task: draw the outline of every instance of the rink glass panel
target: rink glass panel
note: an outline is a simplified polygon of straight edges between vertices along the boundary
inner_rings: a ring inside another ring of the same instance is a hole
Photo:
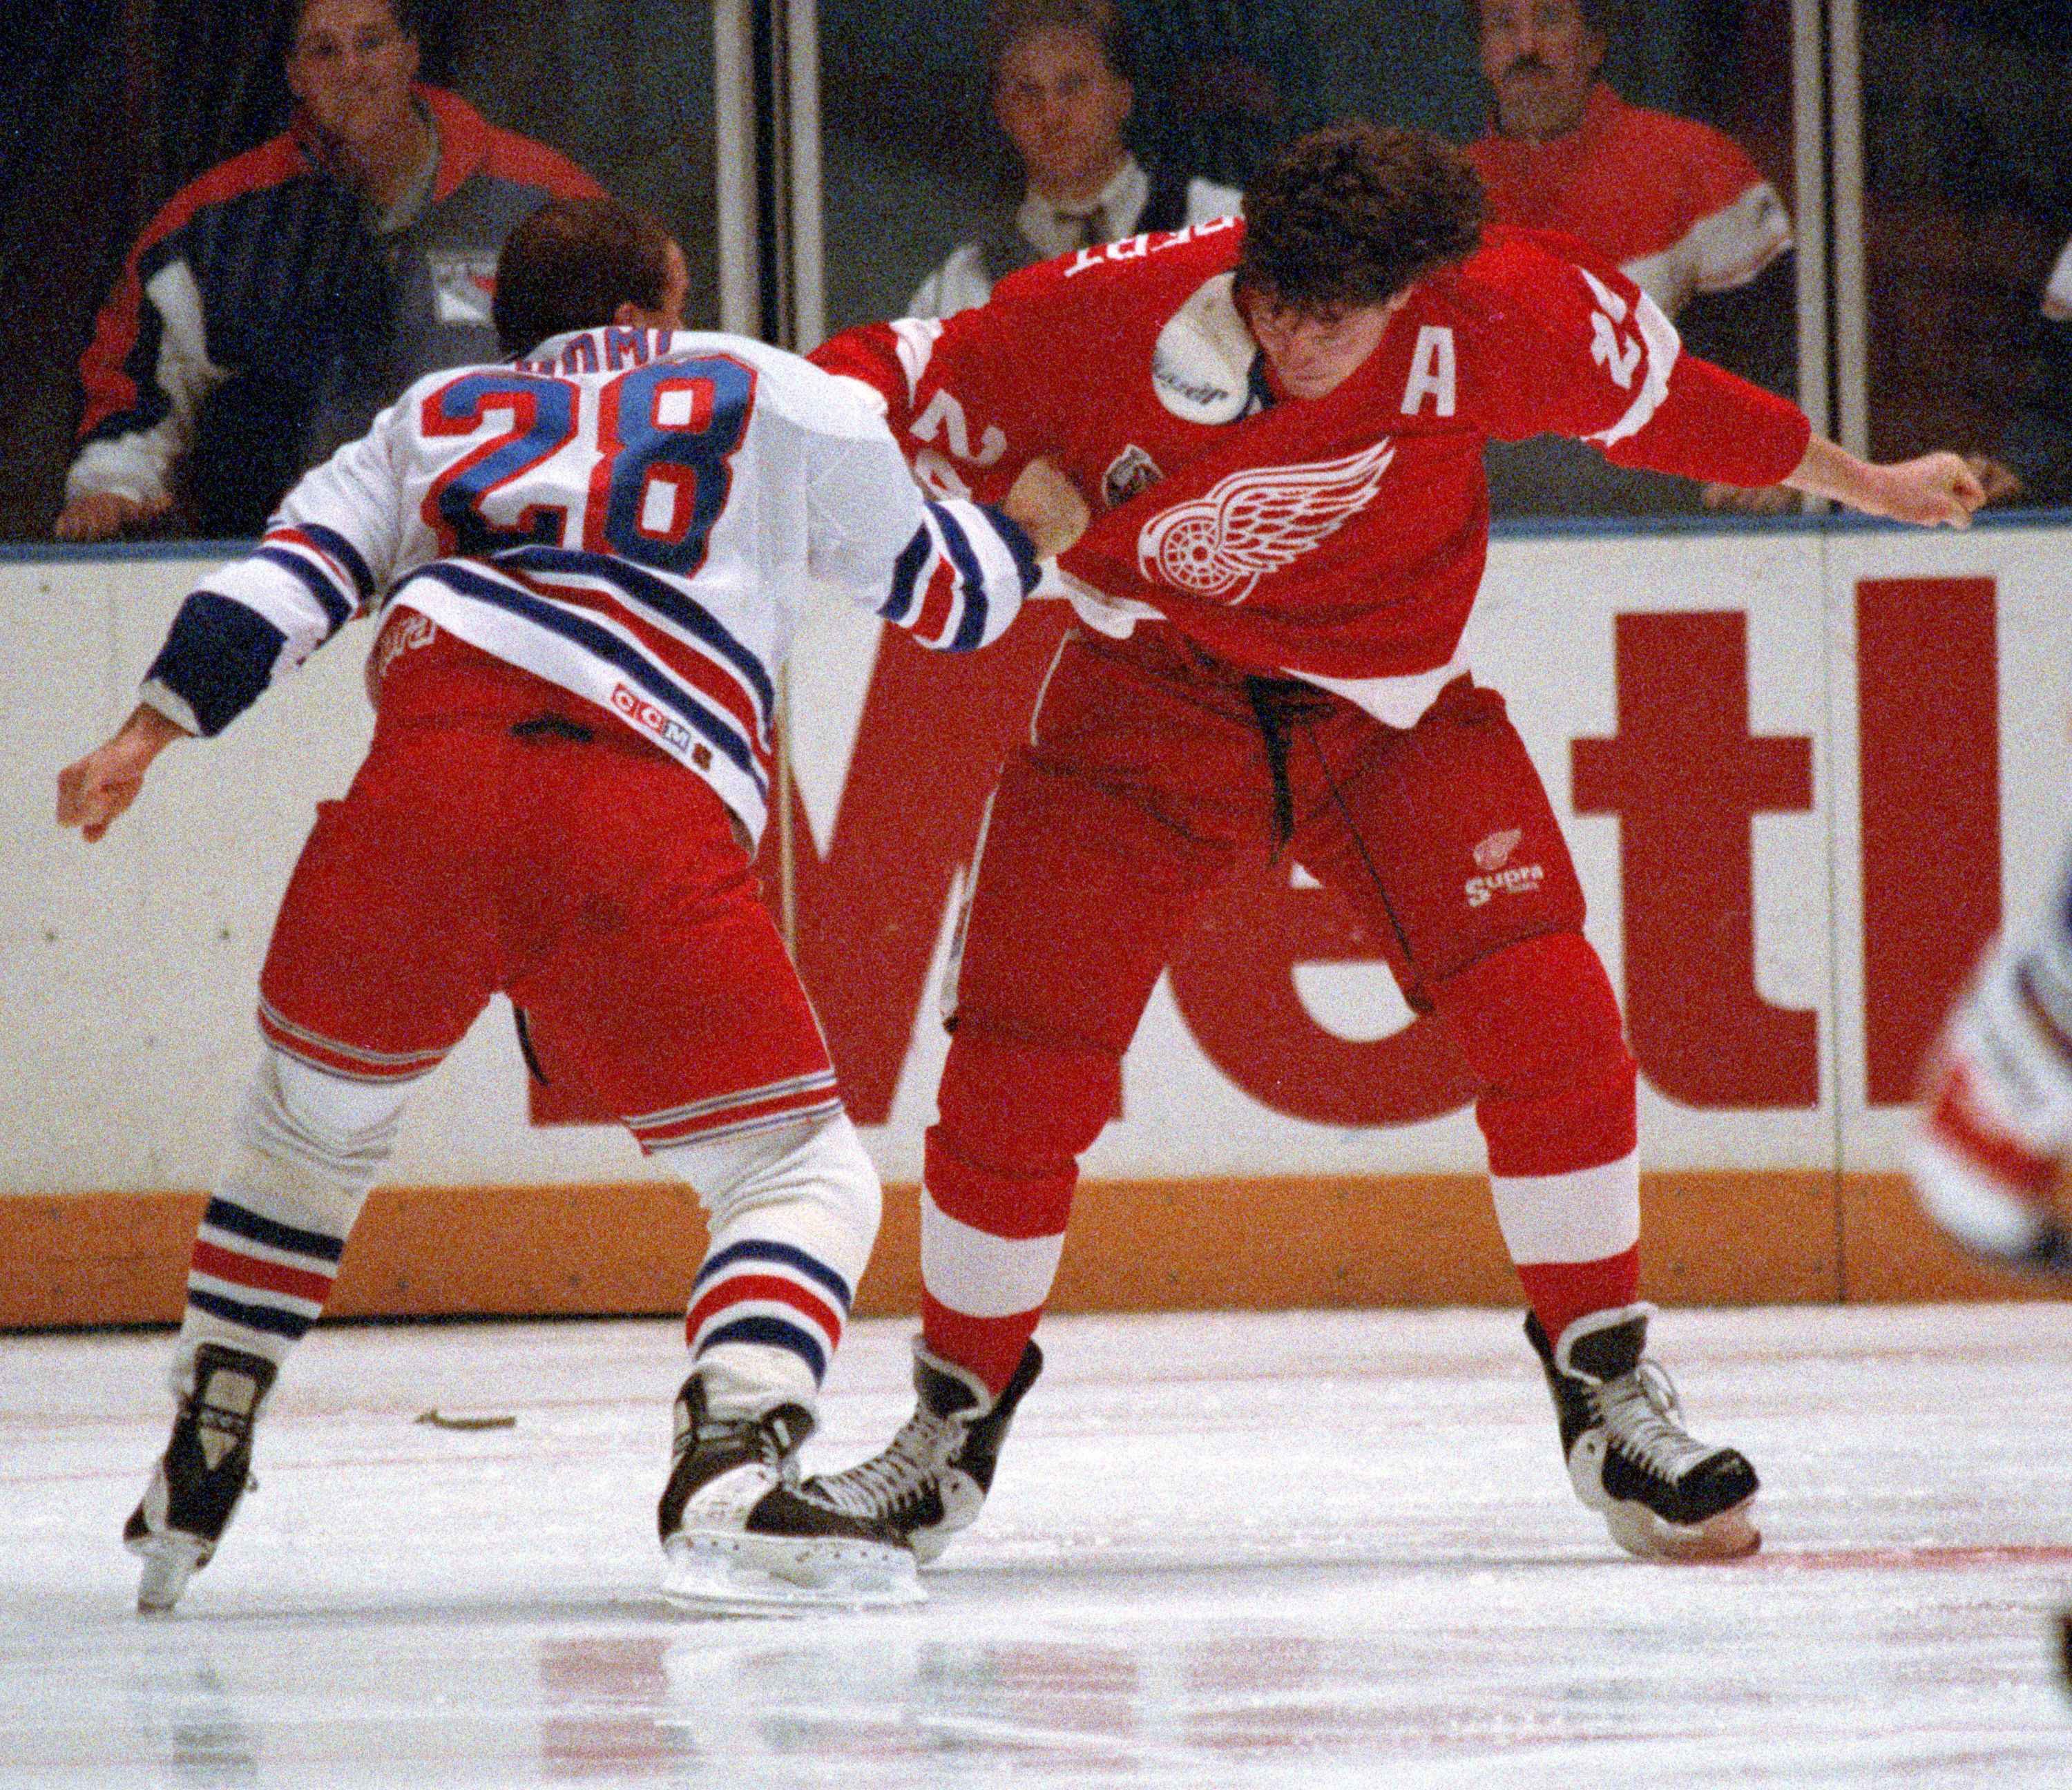
[[[1992,0],[1955,8],[1935,0],[1865,0],[1860,9],[1866,361],[1869,448],[1877,458],[1906,456],[1939,446],[1991,452],[2005,429],[2037,341],[2041,292],[2072,228],[2072,198],[2064,146],[2072,121],[2072,24],[2063,6]],[[2032,494],[2037,501],[2062,504],[2072,493],[2062,484]]]

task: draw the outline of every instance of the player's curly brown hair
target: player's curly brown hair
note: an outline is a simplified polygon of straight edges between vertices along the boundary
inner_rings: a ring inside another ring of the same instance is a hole
[[[1235,273],[1239,285],[1297,310],[1324,310],[1385,302],[1437,267],[1469,256],[1479,246],[1484,220],[1484,197],[1479,177],[1457,149],[1429,131],[1355,122],[1319,129],[1288,144],[1247,191],[1244,208],[1247,229]]]

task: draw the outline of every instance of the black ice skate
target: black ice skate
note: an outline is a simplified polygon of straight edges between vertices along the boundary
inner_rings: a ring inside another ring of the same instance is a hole
[[[786,1403],[753,1418],[710,1416],[702,1382],[695,1372],[684,1382],[676,1403],[672,1470],[657,1512],[667,1563],[662,1594],[672,1603],[704,1614],[778,1614],[811,1608],[876,1607],[923,1602],[912,1554],[902,1537],[887,1526],[806,1501],[797,1491],[796,1453],[815,1426],[812,1415],[800,1404]]]
[[[1759,1481],[1752,1466],[1739,1451],[1700,1443],[1681,1427],[1679,1403],[1665,1373],[1643,1353],[1651,1306],[1638,1304],[1588,1315],[1568,1326],[1558,1351],[1552,1348],[1536,1317],[1527,1316],[1526,1332],[1542,1363],[1556,1408],[1561,1443],[1574,1488],[1583,1503],[1602,1513],[1614,1540],[1633,1554],[1655,1559],[1724,1559],[1753,1553],[1761,1543],[1750,1513]]]
[[[207,1565],[249,1483],[254,1421],[278,1373],[274,1362],[220,1345],[206,1343],[197,1349],[189,1392],[182,1396],[169,1443],[140,1504],[125,1525],[124,1543],[146,1561],[137,1600],[141,1614],[171,1611],[193,1574]]]
[[[853,1468],[808,1480],[804,1494],[834,1509],[884,1522],[906,1538],[918,1559],[926,1564],[939,1556],[952,1536],[975,1522],[992,1484],[999,1455],[1016,1409],[1042,1369],[1042,1353],[1033,1341],[1027,1345],[1010,1380],[997,1399],[967,1370],[930,1354],[917,1336],[914,1346],[917,1410],[882,1452]]]

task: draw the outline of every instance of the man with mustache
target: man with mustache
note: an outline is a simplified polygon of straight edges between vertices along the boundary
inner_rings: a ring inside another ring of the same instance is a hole
[[[1493,106],[1490,129],[1466,151],[1483,182],[1492,222],[1568,233],[1616,263],[1675,323],[1688,347],[1773,391],[1789,393],[1795,384],[1795,294],[1790,223],[1777,192],[1744,150],[1721,132],[1694,121],[1626,104],[1601,78],[1614,9],[1608,0],[1468,0]],[[1629,476],[1563,443],[1540,443],[1499,450],[1490,457],[1493,505],[1501,513],[1659,509],[1677,487]],[[1774,511],[1794,505],[1788,491],[1738,492],[1713,484],[1704,493],[1708,506]]]

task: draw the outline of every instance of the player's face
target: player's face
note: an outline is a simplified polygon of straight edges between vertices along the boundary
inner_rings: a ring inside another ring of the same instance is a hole
[[[1385,302],[1354,306],[1307,309],[1285,306],[1264,294],[1246,294],[1242,300],[1248,322],[1279,387],[1296,399],[1320,398],[1336,388],[1372,353],[1408,294],[1404,293]]]
[[[1092,198],[1112,175],[1124,154],[1122,132],[1133,106],[1133,88],[1109,66],[1098,40],[1083,30],[1046,26],[1022,35],[1004,51],[996,76],[993,98],[997,117],[1022,159],[1031,186],[1054,201]]]
[[[368,146],[407,126],[411,117],[410,88],[418,68],[418,45],[399,29],[387,0],[312,0],[304,10],[287,62],[288,84],[324,135],[351,147]]]
[[[1481,68],[1494,95],[1499,126],[1504,134],[1536,140],[1564,134],[1578,125],[1606,49],[1604,37],[1585,22],[1579,0],[1482,0]]]

